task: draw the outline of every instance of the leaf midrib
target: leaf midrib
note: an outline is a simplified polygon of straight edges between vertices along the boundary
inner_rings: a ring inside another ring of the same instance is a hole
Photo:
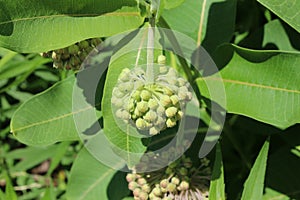
[[[53,122],[61,119],[66,118],[75,114],[77,114],[88,110],[93,108],[92,106],[88,106],[88,107],[81,109],[77,111],[72,112],[61,115],[50,119],[38,122],[33,123],[26,126],[21,127],[16,129],[13,128],[13,121],[12,124],[11,131],[12,133],[16,133],[17,131],[21,131],[27,129],[37,126]]]
[[[239,85],[244,85],[252,87],[256,87],[260,88],[273,90],[286,92],[291,93],[293,93],[300,94],[300,91],[298,90],[289,89],[276,87],[272,86],[265,85],[253,83],[241,81],[229,79],[220,78],[216,77],[204,77],[202,78],[201,78],[196,79],[202,81],[205,80],[211,80],[223,82],[231,83]]]

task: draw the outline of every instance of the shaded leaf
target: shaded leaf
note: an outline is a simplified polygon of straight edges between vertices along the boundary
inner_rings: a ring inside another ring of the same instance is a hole
[[[14,189],[10,178],[6,172],[5,175],[6,182],[5,193],[5,199],[10,200],[17,200],[18,198],[16,193]]]
[[[14,0],[10,1],[0,1],[0,45],[18,52],[42,52],[67,46],[84,39],[95,37],[107,37],[121,32],[139,27],[143,23],[144,18],[140,16],[136,1],[132,0],[94,0],[80,1],[68,0],[64,1],[54,0],[47,0],[43,1],[35,0],[29,2],[25,0]]]
[[[269,144],[269,140],[267,140],[264,144],[254,164],[246,181],[244,185],[244,188],[241,200],[257,199],[258,200],[262,199],[264,186],[264,182],[268,156]]]

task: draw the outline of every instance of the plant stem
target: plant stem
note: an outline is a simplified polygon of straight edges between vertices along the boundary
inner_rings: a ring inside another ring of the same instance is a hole
[[[148,84],[154,82],[154,71],[153,67],[154,59],[154,47],[155,29],[155,18],[153,17],[149,19],[150,21],[150,25],[148,29],[148,35],[147,52],[147,62],[146,77],[146,81]]]

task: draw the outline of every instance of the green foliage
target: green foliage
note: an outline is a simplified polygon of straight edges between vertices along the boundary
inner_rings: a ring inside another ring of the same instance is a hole
[[[300,199],[299,191],[300,101],[300,21],[298,16],[300,5],[299,1],[259,0],[231,0],[172,0],[132,0],[38,1],[12,0],[0,2],[0,47],[0,72],[0,199],[19,200],[40,199],[44,200],[65,199],[93,199],[133,200],[133,195],[127,186],[126,175],[120,168],[134,169],[144,152],[148,152],[167,144],[180,129],[185,128],[187,133],[196,137],[187,153],[194,163],[199,164],[199,149],[207,131],[223,130],[215,151],[207,155],[212,169],[209,199],[265,199]],[[193,100],[187,108],[186,120],[150,138],[145,138],[139,130],[127,123],[116,121],[111,101],[113,90],[123,69],[157,62],[157,57],[162,54],[166,55],[166,65],[173,67],[180,75],[189,81],[200,103]],[[93,104],[86,102],[81,106],[76,104],[91,100],[78,79],[82,72],[67,72],[62,69],[52,69],[52,59],[42,58],[38,53],[60,49],[89,38],[100,38],[104,41],[96,51],[93,65],[87,59],[85,63],[92,70],[98,67],[105,72],[95,85],[88,85],[89,78],[83,83],[98,91]],[[150,25],[181,32],[195,42],[179,42],[181,38],[157,31],[153,42],[147,29],[138,29]],[[111,166],[104,165],[97,159],[113,157],[104,148],[109,148],[123,159]],[[213,60],[198,58],[197,53],[201,52],[200,45],[210,54]],[[92,134],[78,134],[83,127],[98,133],[97,138]],[[227,116],[223,127],[219,118],[226,110]],[[193,65],[199,63],[207,68],[197,71]],[[187,57],[183,58],[175,54],[178,47]],[[200,125],[194,129],[187,127],[189,122]],[[213,61],[218,66],[219,72],[212,70]],[[154,53],[145,49],[151,45],[155,47]],[[104,129],[94,131],[94,125],[99,125]],[[77,99],[76,92],[83,93],[82,99]],[[96,116],[93,122],[89,117],[92,112]],[[97,152],[90,152],[90,147],[96,148]],[[108,140],[98,142],[104,137]],[[219,111],[212,110],[214,105]],[[212,91],[210,87],[219,88]]]

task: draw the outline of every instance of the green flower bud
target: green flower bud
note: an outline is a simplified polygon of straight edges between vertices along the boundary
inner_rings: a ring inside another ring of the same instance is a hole
[[[169,182],[167,179],[164,179],[160,181],[160,187],[165,188],[166,188]]]
[[[180,175],[185,176],[188,174],[188,170],[184,167],[181,167],[179,171]]]
[[[131,80],[130,79],[130,69],[126,68],[124,68],[118,78],[120,80],[124,82]]]
[[[123,103],[122,99],[120,99],[116,97],[113,96],[111,99],[112,104],[119,108],[120,107],[122,107]]]
[[[173,95],[169,98],[171,99],[173,105],[177,105],[179,103],[179,99],[177,95]]]
[[[158,58],[158,64],[163,65],[167,64],[166,63],[166,57],[163,55],[159,55]]]
[[[139,185],[135,182],[131,182],[128,184],[128,188],[132,191],[135,189],[139,187]]]
[[[140,188],[136,188],[133,190],[133,194],[135,197],[139,197],[140,192],[141,194],[141,189]]]
[[[170,96],[174,94],[172,90],[170,88],[164,87],[163,90],[164,94],[166,94],[166,95]]]
[[[141,117],[142,115],[142,113],[136,108],[135,107],[134,114],[136,117],[137,118]]]
[[[61,59],[61,55],[57,53],[54,51],[52,53],[52,59],[55,61],[57,61]]]
[[[166,123],[167,127],[169,127],[170,128],[175,126],[176,124],[176,120],[175,120],[171,118],[170,118],[168,119],[167,119]]]
[[[133,89],[133,84],[129,82],[124,82],[126,83],[119,84],[118,87],[121,92],[127,93]]]
[[[54,61],[53,66],[53,67],[58,69],[59,67],[59,69],[63,68],[63,62],[59,61]]]
[[[178,109],[175,107],[171,107],[167,108],[165,112],[166,116],[172,118],[170,117],[174,117],[177,113]]]
[[[168,175],[169,175],[173,173],[174,173],[174,171],[171,167],[167,167],[166,171],[164,172]]]
[[[144,101],[139,102],[137,103],[137,107],[136,108],[142,113],[144,113],[148,111],[148,103]]]
[[[141,187],[142,191],[143,191],[147,193],[149,193],[151,190],[150,186],[147,184],[145,184]]]
[[[80,49],[79,48],[75,43],[74,45],[72,45],[68,47],[68,51],[70,54],[74,54],[74,55],[78,53]]]
[[[84,49],[88,47],[89,47],[89,42],[86,40],[82,40],[84,41],[80,41],[78,44],[78,45],[80,49]]]
[[[157,116],[156,112],[152,111],[154,110],[149,110],[145,115],[143,118],[149,122],[152,123],[150,122],[155,122],[157,118]]]
[[[166,76],[171,78],[175,77],[176,79],[177,75],[177,71],[173,68],[169,68],[169,70],[167,74],[166,75]]]
[[[153,110],[154,110],[159,106],[157,101],[155,99],[151,98],[150,100],[149,98],[148,104],[149,108]]]
[[[159,116],[163,116],[165,113],[165,108],[163,106],[159,105],[156,111],[157,112]]]
[[[148,194],[145,192],[141,191],[139,194],[139,200],[147,200],[148,198]]]
[[[155,127],[151,127],[149,130],[149,134],[152,135],[156,135],[160,132],[159,129],[158,129]]]
[[[132,182],[136,180],[136,175],[134,174],[128,173],[126,176],[127,183],[128,182]]]
[[[90,39],[90,42],[91,46],[95,47],[101,43],[101,40],[98,38],[94,38]]]
[[[161,95],[160,101],[161,105],[165,107],[169,106],[171,103],[170,97],[167,95],[163,95],[162,97]]]
[[[141,186],[147,183],[147,181],[143,178],[139,178],[137,181],[137,183]]]
[[[175,192],[176,190],[176,185],[174,183],[170,183],[166,186],[168,187],[166,188],[168,192]]]
[[[184,114],[183,112],[179,110],[177,113],[177,116],[178,120],[182,119]]]
[[[152,97],[152,94],[147,90],[142,90],[140,95],[142,99],[142,100],[147,101]]]
[[[120,98],[124,97],[125,93],[121,92],[118,87],[114,87],[113,90],[113,95],[118,98]]]
[[[177,177],[173,177],[171,180],[172,183],[176,185],[177,185],[181,182],[180,181]]]
[[[143,119],[142,118],[138,118],[136,121],[136,127],[141,130],[142,130],[148,127],[148,123]]]
[[[159,68],[159,72],[160,74],[164,74],[167,73],[168,69],[166,66],[160,66]]]
[[[182,191],[188,190],[189,188],[189,183],[185,181],[182,181],[179,186],[179,190]]]
[[[152,191],[153,194],[157,197],[161,196],[162,194],[162,193],[159,187],[155,187]]]
[[[186,85],[188,82],[183,78],[179,78],[177,79],[178,81],[178,85],[179,87],[183,86],[187,86]]]
[[[135,91],[134,91],[131,97],[133,99],[137,101],[140,101],[141,100],[140,95],[141,92],[137,90]]]

